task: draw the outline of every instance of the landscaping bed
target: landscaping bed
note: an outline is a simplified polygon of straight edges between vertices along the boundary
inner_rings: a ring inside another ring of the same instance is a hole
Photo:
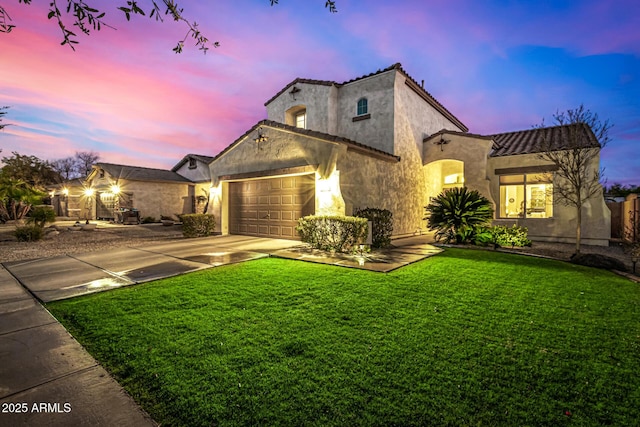
[[[69,231],[76,225],[74,221],[55,222],[53,226],[59,230],[57,234],[48,235],[42,240],[34,242],[18,242],[13,235],[16,226],[10,225],[0,225],[0,262],[6,262],[49,257],[61,255],[92,252],[120,247],[132,247],[183,239],[181,226],[177,225],[166,227],[159,223],[144,225],[116,225],[103,221],[90,221],[98,226],[92,230]]]
[[[156,421],[163,425],[351,425],[633,425],[640,417],[640,323],[640,289],[637,284],[604,271],[544,259],[483,251],[447,249],[444,253],[387,274],[270,258],[217,268],[142,285],[46,305],[88,351],[102,363]]]

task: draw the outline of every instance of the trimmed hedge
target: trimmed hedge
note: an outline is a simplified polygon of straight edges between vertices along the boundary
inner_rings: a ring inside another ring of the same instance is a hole
[[[184,237],[204,237],[212,235],[215,230],[215,220],[214,215],[204,214],[186,214],[181,216],[182,224],[182,229]]]
[[[393,229],[393,216],[390,210],[375,208],[366,208],[362,209],[356,209],[353,216],[365,218],[372,222],[372,248],[382,248],[390,246],[391,242],[391,237]]]
[[[315,216],[311,215],[299,219],[296,230],[300,236],[302,241],[317,249],[340,252],[348,252],[354,250],[357,245],[365,241],[368,231],[368,220],[365,218],[361,218],[350,216]]]

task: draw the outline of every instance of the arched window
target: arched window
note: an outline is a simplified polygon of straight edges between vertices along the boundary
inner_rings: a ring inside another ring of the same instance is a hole
[[[368,102],[367,98],[361,98],[357,103],[357,114],[358,116],[367,114],[368,112]]]

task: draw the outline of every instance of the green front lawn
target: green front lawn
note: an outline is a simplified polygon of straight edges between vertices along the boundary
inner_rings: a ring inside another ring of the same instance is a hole
[[[462,425],[635,425],[640,419],[640,285],[606,272],[553,261],[485,251],[448,249],[445,253],[387,274],[270,258],[233,265],[47,305],[50,310],[161,425],[359,426]]]

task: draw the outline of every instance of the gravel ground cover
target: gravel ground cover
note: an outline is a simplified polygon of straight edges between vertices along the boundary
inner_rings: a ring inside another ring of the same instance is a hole
[[[121,225],[98,221],[91,221],[97,224],[97,228],[92,231],[69,231],[76,221],[62,221],[54,224],[43,240],[35,242],[17,242],[12,233],[16,226],[5,224],[0,226],[0,262],[7,262],[50,257],[62,255],[92,252],[122,247],[133,247],[184,239],[182,235],[181,225],[165,226],[161,224],[127,225]]]

